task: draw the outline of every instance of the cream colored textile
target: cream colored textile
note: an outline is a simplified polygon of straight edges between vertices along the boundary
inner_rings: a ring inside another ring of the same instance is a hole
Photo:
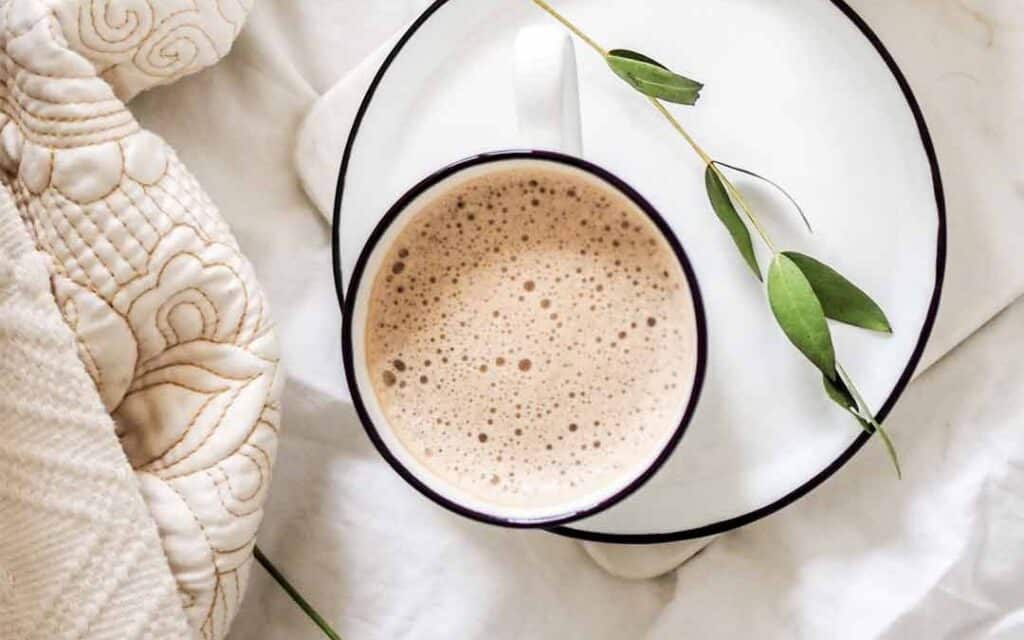
[[[155,525],[140,494],[137,482],[114,433],[114,426],[76,353],[75,339],[62,318],[52,296],[46,257],[36,252],[5,187],[0,187],[0,381],[0,545],[0,637],[13,640],[64,638],[100,640],[188,638],[191,634],[178,591],[163,553]]]
[[[61,31],[70,48],[92,62],[100,77],[107,81],[121,100],[128,101],[142,91],[158,85],[166,84],[213,64],[227,53],[245,21],[253,0],[42,0],[53,12],[62,27]]]
[[[246,14],[246,5],[232,0],[10,0],[0,3],[0,78],[0,167],[37,247],[49,257],[53,295],[78,340],[78,352],[110,414],[158,531],[190,623],[205,639],[224,636],[244,594],[276,449],[280,386],[276,339],[265,300],[251,268],[214,205],[162,139],[142,129],[122,102],[144,89],[202,68],[226,53]]]

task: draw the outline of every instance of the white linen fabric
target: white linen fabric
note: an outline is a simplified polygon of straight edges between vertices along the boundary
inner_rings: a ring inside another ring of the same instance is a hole
[[[860,0],[851,3],[879,33],[906,73],[925,109],[946,177],[951,243],[947,296],[927,362],[936,364],[913,384],[889,421],[906,459],[907,481],[896,483],[881,447],[868,447],[837,476],[790,509],[720,539],[677,570],[655,579],[626,581],[601,572],[575,542],[546,534],[496,530],[445,513],[408,488],[370,447],[347,400],[339,353],[340,320],[330,275],[329,230],[318,208],[329,212],[341,151],[355,105],[330,99],[345,88],[338,83],[427,4],[424,0],[310,0],[257,3],[230,56],[205,72],[142,95],[134,104],[141,121],[167,138],[219,202],[276,308],[284,310],[278,328],[289,373],[287,429],[283,430],[279,467],[260,541],[266,553],[347,638],[598,638],[699,636],[724,638],[1019,637],[1024,631],[1017,611],[1024,597],[1020,465],[1024,442],[1019,426],[1024,409],[1013,393],[1024,381],[1021,304],[984,325],[1021,292],[1024,280],[1015,249],[1024,232],[1019,215],[1021,154],[1022,28],[1014,0],[969,5],[952,0],[906,3]],[[317,631],[264,573],[256,571],[231,638],[317,638]],[[640,549],[593,547],[603,566],[634,579],[672,570],[690,551],[671,545]]]
[[[0,3],[0,169],[33,242],[48,259],[51,293],[77,340],[78,354],[113,422],[163,546],[159,561],[173,573],[178,601],[197,636],[211,640],[225,636],[244,593],[275,454],[281,385],[276,338],[265,299],[249,264],[212,203],[164,140],[141,128],[122,100],[200,69],[227,52],[246,15],[247,3],[234,0],[5,0]],[[96,602],[70,590],[54,606],[115,622],[88,610]],[[124,627],[109,626],[95,637],[147,637],[145,628],[126,618]],[[30,628],[26,637],[94,637],[76,626],[66,625],[53,634]],[[76,443],[49,434],[56,453]],[[4,414],[2,439],[18,423]],[[110,574],[107,582],[131,584],[120,574]],[[142,562],[134,548],[124,559]],[[29,573],[12,579],[31,581]]]

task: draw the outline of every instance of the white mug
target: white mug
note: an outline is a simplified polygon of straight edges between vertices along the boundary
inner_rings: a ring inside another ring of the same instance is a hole
[[[479,521],[510,527],[552,527],[593,515],[619,502],[649,480],[669,457],[682,437],[695,411],[704,380],[707,357],[706,325],[702,301],[695,273],[680,243],[662,217],[641,195],[620,179],[600,167],[579,158],[555,152],[554,151],[502,151],[476,156],[440,169],[423,180],[398,200],[381,219],[364,246],[354,268],[344,303],[342,342],[345,374],[355,409],[368,435],[381,454],[402,477],[423,494],[447,509]],[[601,488],[582,496],[574,496],[544,505],[510,506],[490,503],[440,477],[419,460],[396,435],[378,401],[366,362],[365,342],[372,288],[393,246],[408,223],[440,194],[447,192],[462,181],[477,178],[490,172],[540,164],[547,171],[570,172],[576,177],[615,191],[631,201],[653,224],[672,249],[686,279],[693,316],[692,335],[696,355],[689,396],[682,406],[677,425],[647,458],[643,458]]]

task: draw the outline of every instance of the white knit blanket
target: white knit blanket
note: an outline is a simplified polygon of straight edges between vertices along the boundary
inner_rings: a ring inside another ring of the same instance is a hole
[[[199,638],[224,637],[244,594],[276,449],[281,379],[273,324],[252,270],[211,201],[161,138],[141,128],[124,104],[139,92],[205,67],[225,55],[245,20],[249,0],[0,0],[0,179],[4,193],[12,194],[26,238],[9,246],[7,260],[21,270],[28,259],[49,278],[45,287],[35,272],[29,289],[4,302],[0,408],[0,629],[16,638],[179,638],[187,635],[178,619],[184,617]],[[58,308],[71,332],[51,322]],[[13,220],[5,220],[8,237],[17,238]],[[167,599],[167,587],[175,582],[178,597]],[[68,349],[72,332],[80,362]]]

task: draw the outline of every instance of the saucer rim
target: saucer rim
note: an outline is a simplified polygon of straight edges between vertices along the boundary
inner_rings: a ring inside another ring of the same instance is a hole
[[[918,101],[905,75],[880,38],[861,16],[844,0],[821,0],[829,2],[858,29],[879,55],[898,84],[916,125],[930,167],[938,221],[936,248],[935,278],[931,300],[916,344],[900,377],[875,416],[882,423],[906,390],[920,362],[934,327],[941,300],[947,261],[947,220],[946,203],[939,163],[931,134]],[[776,500],[742,515],[724,519],[705,525],[672,532],[642,533],[609,533],[563,526],[553,526],[546,530],[563,536],[594,542],[641,545],[683,541],[721,534],[755,522],[790,505],[820,486],[846,464],[873,435],[862,431],[839,456],[811,478]],[[332,269],[336,295],[341,313],[345,312],[345,298],[341,262],[340,238],[341,208],[350,160],[360,128],[378,87],[394,61],[408,43],[436,12],[453,0],[435,0],[416,19],[402,35],[376,72],[360,104],[347,139],[337,179],[332,220]]]

